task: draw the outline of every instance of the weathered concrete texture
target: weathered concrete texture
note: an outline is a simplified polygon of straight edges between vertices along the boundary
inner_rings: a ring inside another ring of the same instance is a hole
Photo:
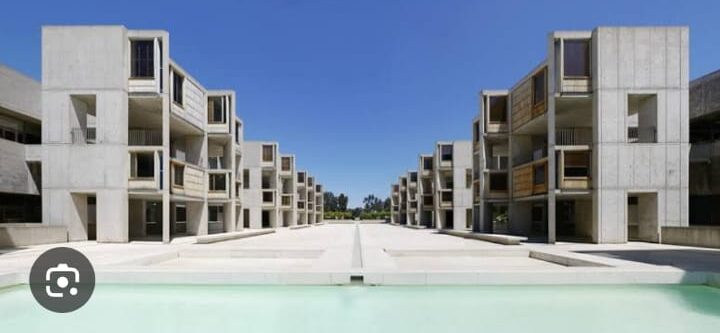
[[[53,226],[35,223],[11,223],[7,224],[0,224],[0,248],[14,248],[32,245],[56,243],[67,242],[68,238],[67,231],[64,226]]]
[[[7,67],[0,65],[0,108],[4,108],[21,114],[27,117],[38,120],[41,118],[40,91],[40,84],[36,81],[22,74]]]
[[[716,248],[720,248],[720,227],[716,226],[692,226],[688,227],[662,227],[662,243],[667,244],[702,247]]]
[[[690,118],[691,122],[696,119],[720,111],[720,71],[716,71],[690,82],[689,95]]]

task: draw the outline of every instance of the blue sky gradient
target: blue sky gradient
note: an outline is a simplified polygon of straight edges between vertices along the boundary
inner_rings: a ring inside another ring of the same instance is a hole
[[[436,140],[470,139],[471,120],[477,112],[477,94],[480,89],[507,89],[543,59],[547,33],[553,30],[591,29],[599,25],[689,25],[691,37],[691,79],[720,68],[720,1],[419,1],[334,1],[260,0],[256,1],[204,1],[188,3],[177,1],[112,1],[102,5],[96,1],[13,1],[3,4],[3,18],[0,22],[0,62],[36,78],[40,77],[40,26],[52,24],[122,24],[132,29],[162,29],[171,32],[171,56],[210,89],[224,88],[237,90],[237,111],[246,123],[246,140],[279,140],[281,151],[298,155],[298,165],[316,175],[329,191],[349,193],[351,206],[360,205],[363,197],[371,193],[385,198],[400,172],[416,167],[418,153],[430,152]]]

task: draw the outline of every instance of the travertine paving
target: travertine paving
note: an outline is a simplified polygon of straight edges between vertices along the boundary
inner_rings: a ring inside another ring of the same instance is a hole
[[[209,244],[193,244],[192,238],[180,239],[170,244],[139,242],[127,244],[101,244],[89,242],[36,246],[22,249],[0,250],[0,284],[23,283],[33,261],[45,250],[54,246],[70,246],[86,254],[94,265],[101,283],[187,283],[340,284],[349,283],[352,276],[362,277],[365,284],[469,284],[624,283],[706,283],[710,277],[697,271],[713,271],[705,264],[720,256],[720,251],[708,250],[644,243],[615,244],[609,245],[562,243],[555,245],[540,244],[504,245],[440,234],[433,230],[419,230],[384,224],[361,224],[347,223],[321,225],[295,230],[282,228],[271,234]],[[686,264],[672,267],[662,262],[656,264],[620,255],[624,251],[635,254],[656,251],[673,251],[673,261]],[[698,252],[703,260],[697,261]]]

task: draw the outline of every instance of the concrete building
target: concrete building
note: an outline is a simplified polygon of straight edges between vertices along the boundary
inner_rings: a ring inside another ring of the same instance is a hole
[[[122,26],[49,26],[42,29],[42,54],[43,164],[57,166],[43,169],[43,222],[52,225],[57,224],[67,226],[69,240],[95,239],[106,242],[126,242],[132,239],[155,239],[167,242],[175,235],[201,235],[242,229],[242,221],[234,214],[240,201],[237,192],[237,171],[242,162],[242,123],[235,115],[234,95],[233,91],[209,91],[171,58],[169,33],[155,30],[129,30]]]
[[[428,228],[436,228],[434,209],[435,207],[435,198],[434,173],[435,167],[434,162],[434,158],[432,154],[422,154],[419,156],[417,190],[418,218],[418,225]]]
[[[101,242],[127,242],[131,240],[154,240],[166,242],[177,236],[214,234],[252,228],[292,226],[299,221],[297,206],[298,183],[294,155],[279,155],[277,143],[252,142],[245,147],[242,121],[236,116],[235,93],[230,90],[208,90],[171,58],[169,33],[158,30],[129,30],[122,26],[47,26],[42,28],[42,84],[4,67],[0,67],[0,149],[0,223],[19,222],[41,222],[40,226],[52,231],[54,240],[97,240]],[[313,206],[306,222],[317,223],[323,219],[323,207]],[[321,202],[322,186],[312,184],[310,202]]]
[[[720,212],[717,208],[720,204],[720,71],[715,71],[691,82],[689,90],[690,138],[691,146],[689,163],[690,163],[689,201],[690,213],[689,221],[691,225],[707,225],[716,226],[720,225]]]
[[[391,193],[390,197],[391,203],[391,207],[390,222],[394,224],[399,224],[400,218],[400,208],[399,183],[391,184]]]
[[[688,29],[684,27],[600,27],[590,31],[560,31],[549,33],[547,41],[547,57],[508,91],[486,91],[481,94],[480,112],[473,125],[474,152],[473,165],[475,229],[479,231],[526,235],[554,243],[557,238],[602,243],[623,243],[629,240],[660,241],[662,226],[688,226],[688,162],[689,152],[688,91]]]
[[[417,226],[420,219],[418,215],[419,212],[418,207],[418,172],[415,170],[409,170],[406,175],[407,183],[405,196],[407,201],[406,204],[406,213],[405,222],[409,225]]]
[[[472,141],[443,141],[436,144],[433,157],[434,169],[433,173],[435,193],[434,205],[435,209],[435,224],[437,229],[468,230],[472,229]]]
[[[12,223],[41,222],[41,130],[40,84],[34,80],[4,66],[0,66],[0,223]]]

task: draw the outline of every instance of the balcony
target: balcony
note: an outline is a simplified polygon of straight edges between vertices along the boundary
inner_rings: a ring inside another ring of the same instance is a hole
[[[547,174],[548,168],[547,157],[526,163],[513,169],[513,197],[523,197],[547,193],[548,189]]]
[[[162,146],[162,130],[133,129],[128,130],[128,146]]]
[[[440,206],[445,208],[454,206],[453,205],[453,191],[451,190],[441,190],[439,194],[440,202]]]
[[[161,167],[159,162],[162,151],[138,151],[136,152],[130,152],[130,177],[128,180],[128,186],[129,190],[154,191],[161,189],[160,169]]]
[[[177,195],[197,197],[203,197],[205,189],[205,171],[200,167],[175,159],[171,159],[170,164],[171,173],[170,176],[172,184],[171,193]]]
[[[513,131],[518,129],[532,120],[545,114],[547,110],[547,94],[546,90],[547,84],[547,67],[542,67],[523,80],[511,93],[512,127]]]
[[[71,128],[71,142],[74,144],[96,144],[96,128],[92,127],[88,127],[86,128]]]
[[[567,146],[588,145],[592,145],[592,128],[586,127],[581,127],[579,128],[562,128],[556,129],[556,140],[555,144],[559,146]]]
[[[562,172],[559,172],[557,181],[559,189],[566,190],[586,190],[591,188],[591,150],[588,149],[584,150],[564,150],[558,151],[558,155],[557,159],[559,167]]]

